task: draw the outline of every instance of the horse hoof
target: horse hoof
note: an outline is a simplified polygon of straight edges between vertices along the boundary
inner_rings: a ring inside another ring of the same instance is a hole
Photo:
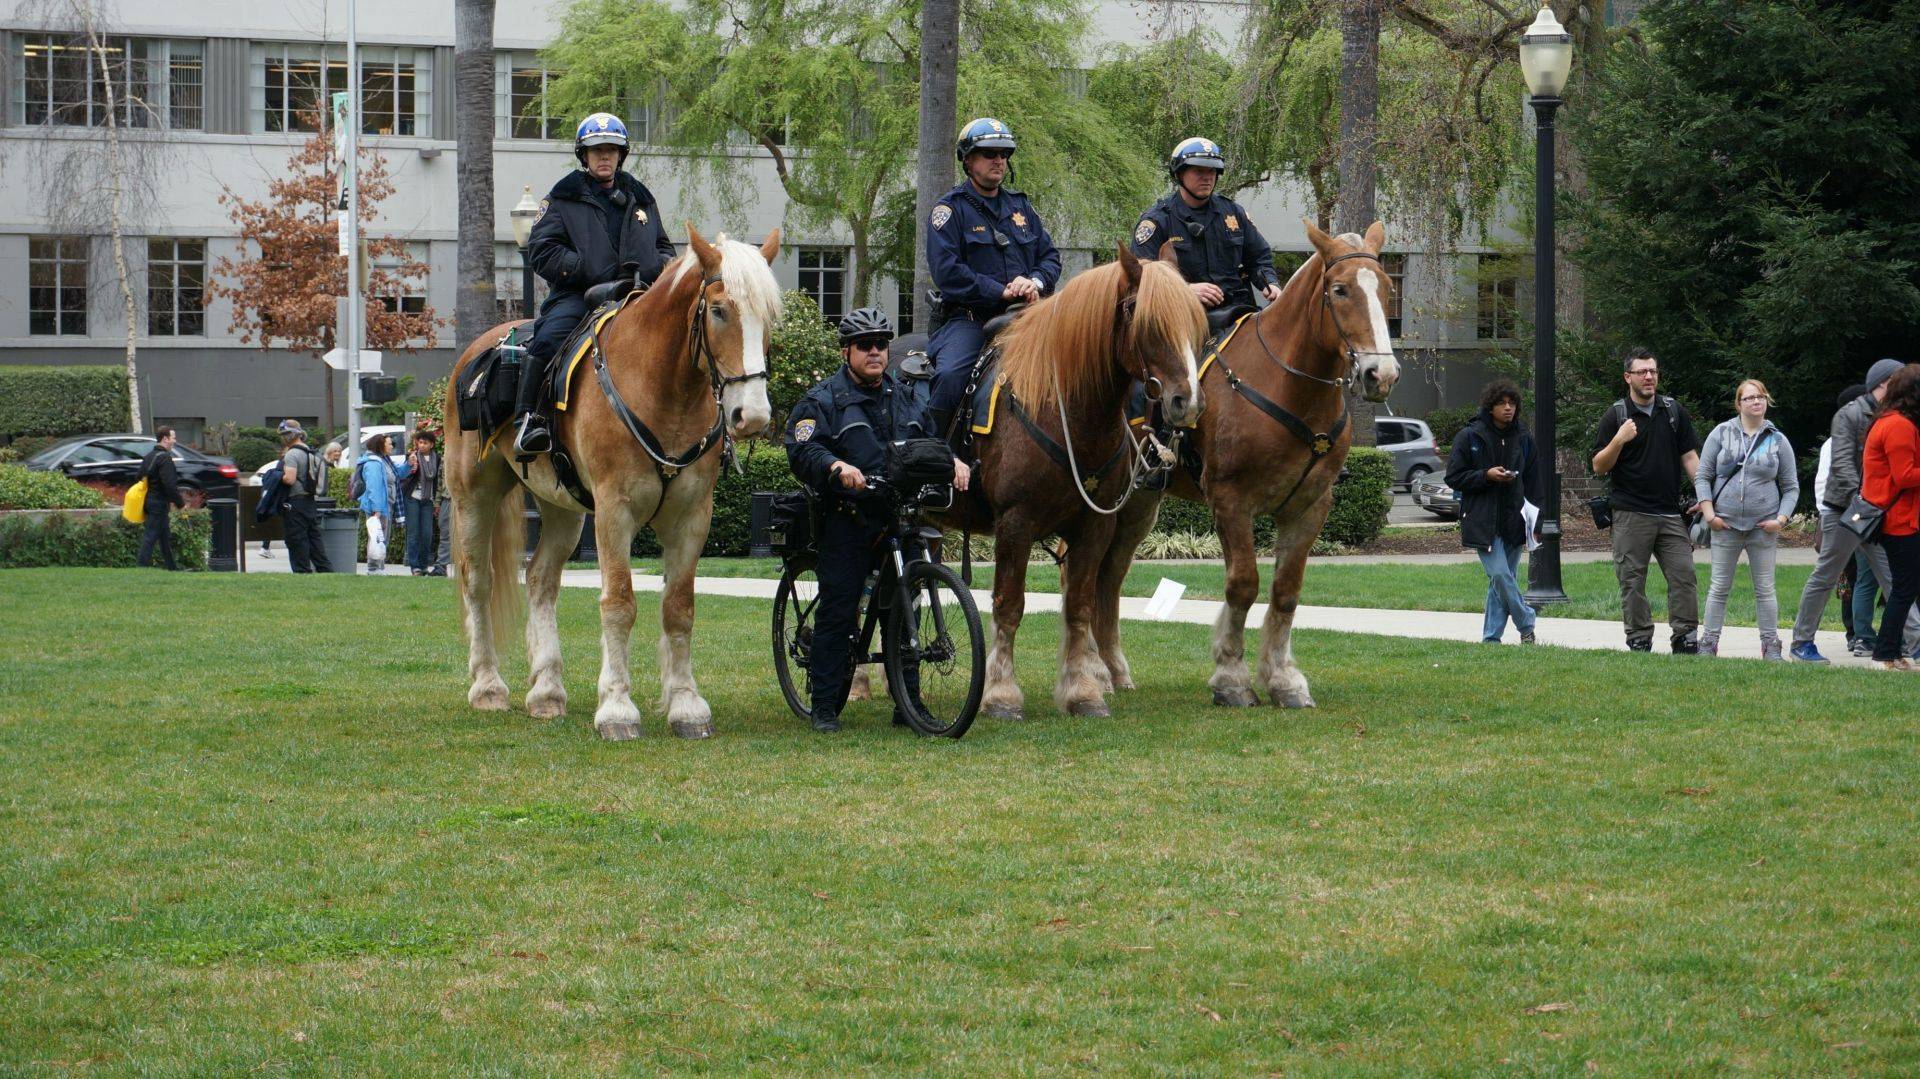
[[[1259,703],[1257,697],[1251,689],[1242,687],[1225,689],[1214,689],[1213,694],[1213,703],[1217,706],[1240,708],[1251,707]]]
[[[541,698],[527,701],[527,708],[529,715],[535,719],[550,720],[561,718],[566,714],[566,700],[562,698]]]
[[[711,722],[688,722],[670,721],[669,726],[672,734],[680,738],[694,740],[710,738],[713,734],[713,727]]]
[[[983,713],[988,717],[998,720],[1021,721],[1025,719],[1023,710],[1020,706],[1000,704],[1002,705],[988,705],[983,708]]]
[[[1109,717],[1111,713],[1110,708],[1104,700],[1073,701],[1069,706],[1069,714],[1078,717],[1101,718]]]
[[[1317,708],[1316,703],[1307,690],[1296,691],[1272,691],[1273,702],[1275,706],[1290,709]]]
[[[596,724],[596,729],[601,739],[608,741],[619,741],[634,740],[640,736],[640,727],[639,722],[613,721]]]
[[[1137,688],[1135,682],[1127,675],[1115,680],[1113,684],[1115,690],[1120,691],[1130,691]]]
[[[483,711],[506,711],[510,709],[509,697],[505,687],[470,693],[469,701],[472,708]]]

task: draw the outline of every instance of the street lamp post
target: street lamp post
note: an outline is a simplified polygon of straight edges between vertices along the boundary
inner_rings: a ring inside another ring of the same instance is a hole
[[[534,273],[528,254],[528,246],[531,230],[540,213],[540,205],[532,198],[530,185],[523,185],[523,195],[520,201],[509,213],[516,242],[523,265],[522,302],[524,317],[535,318],[534,303]]]
[[[1545,494],[1538,527],[1541,543],[1529,557],[1529,586],[1523,598],[1534,607],[1569,602],[1562,583],[1560,510],[1561,486],[1557,454],[1555,357],[1554,208],[1554,113],[1561,104],[1572,61],[1572,38],[1556,20],[1545,0],[1535,20],[1519,40],[1520,61],[1536,121],[1535,361],[1535,433],[1537,453],[1545,466]]]

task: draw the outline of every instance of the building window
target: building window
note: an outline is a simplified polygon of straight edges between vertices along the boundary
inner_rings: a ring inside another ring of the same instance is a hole
[[[254,132],[317,132],[326,124],[332,93],[348,91],[347,67],[343,47],[282,43],[258,43],[253,46],[251,94]],[[430,130],[431,49],[361,47],[361,133],[369,135],[415,135]]]
[[[494,248],[494,265],[496,312],[497,321],[504,322],[525,318],[522,300],[524,277],[520,249],[512,243],[495,243]],[[536,273],[534,277],[533,301],[536,312],[549,293],[547,282]]]
[[[102,39],[99,49],[89,49],[83,36],[24,33],[16,37],[19,49],[14,67],[12,121],[20,125],[105,126],[109,88],[114,99],[116,124],[135,128],[202,129],[204,42],[110,36]]]
[[[204,240],[151,238],[148,242],[148,334],[154,336],[202,336],[205,332],[204,292],[206,262]]]
[[[841,248],[801,248],[798,253],[798,289],[813,298],[823,317],[830,322],[837,322],[845,313],[846,271],[846,251]]]
[[[1477,339],[1491,341],[1517,338],[1517,290],[1518,272],[1513,260],[1504,256],[1482,255],[1478,259]]]
[[[87,332],[88,262],[88,241],[82,237],[36,237],[29,240],[29,306],[31,335],[84,336]]]
[[[411,315],[418,315],[425,311],[429,275],[424,271],[417,276],[404,276],[407,263],[427,264],[428,254],[427,245],[423,243],[407,243],[405,252],[399,255],[389,254],[377,256],[372,261],[371,275],[381,275],[382,292],[374,295],[387,312]]]
[[[206,417],[182,417],[158,416],[153,419],[156,426],[167,426],[173,428],[179,443],[203,448],[206,432]]]
[[[896,305],[898,313],[897,324],[897,333],[902,336],[914,332],[914,298],[913,281],[910,276],[896,281]]]
[[[1389,336],[1396,341],[1404,334],[1402,317],[1407,256],[1403,253],[1387,253],[1381,255],[1381,260],[1391,284],[1391,296],[1385,305]]]
[[[570,135],[568,118],[547,113],[546,95],[552,83],[562,74],[547,67],[535,52],[518,51],[495,53],[495,134],[497,138],[532,139],[564,139]]]

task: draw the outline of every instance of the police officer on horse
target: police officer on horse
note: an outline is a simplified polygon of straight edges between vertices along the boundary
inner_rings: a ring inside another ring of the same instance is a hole
[[[622,170],[630,142],[623,122],[612,114],[597,111],[577,126],[574,151],[581,168],[560,179],[544,201],[528,240],[528,256],[534,268],[551,286],[527,348],[517,407],[519,425],[514,447],[524,453],[544,453],[552,447],[551,432],[539,409],[544,376],[557,351],[585,316],[600,304],[652,284],[677,251],[665,231],[654,195],[635,176]]]
[[[888,344],[895,335],[890,320],[876,308],[862,308],[851,313],[838,324],[844,367],[809,390],[790,412],[784,441],[794,476],[825,501],[816,571],[819,585],[809,669],[812,727],[819,732],[839,731],[838,717],[851,687],[851,653],[863,587],[883,549],[876,543],[888,524],[888,506],[872,497],[861,497],[870,489],[869,476],[885,476],[894,444],[904,439],[937,437],[928,415],[925,381],[897,376],[888,370]],[[955,460],[955,487],[966,490],[969,478],[968,466]],[[906,722],[896,707],[895,724]]]
[[[1252,310],[1256,289],[1270,302],[1278,300],[1282,287],[1273,265],[1270,247],[1238,203],[1214,192],[1226,162],[1218,146],[1210,140],[1196,137],[1182,140],[1169,155],[1167,169],[1176,189],[1142,214],[1134,232],[1132,251],[1141,258],[1156,258],[1162,245],[1171,239],[1181,272],[1202,304],[1211,311]]]
[[[941,295],[940,321],[930,336],[927,349],[935,368],[932,390],[933,426],[943,437],[963,396],[969,373],[984,344],[984,324],[1016,303],[1036,300],[1052,291],[1061,280],[1061,258],[1040,219],[1023,193],[1004,186],[1017,143],[1010,129],[996,118],[979,118],[965,125],[955,150],[966,178],[938,200],[931,213],[926,252],[932,278]]]

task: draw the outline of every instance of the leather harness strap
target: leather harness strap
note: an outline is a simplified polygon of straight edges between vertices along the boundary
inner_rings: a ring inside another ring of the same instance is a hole
[[[1074,474],[1075,470],[1064,448],[1038,425],[1009,389],[1004,392],[1008,410],[1019,422],[1028,435],[1049,457],[1088,491],[1097,490],[1100,479],[1120,461],[1128,444],[1128,439],[1124,437],[1113,453],[1103,464],[1083,478]]]

